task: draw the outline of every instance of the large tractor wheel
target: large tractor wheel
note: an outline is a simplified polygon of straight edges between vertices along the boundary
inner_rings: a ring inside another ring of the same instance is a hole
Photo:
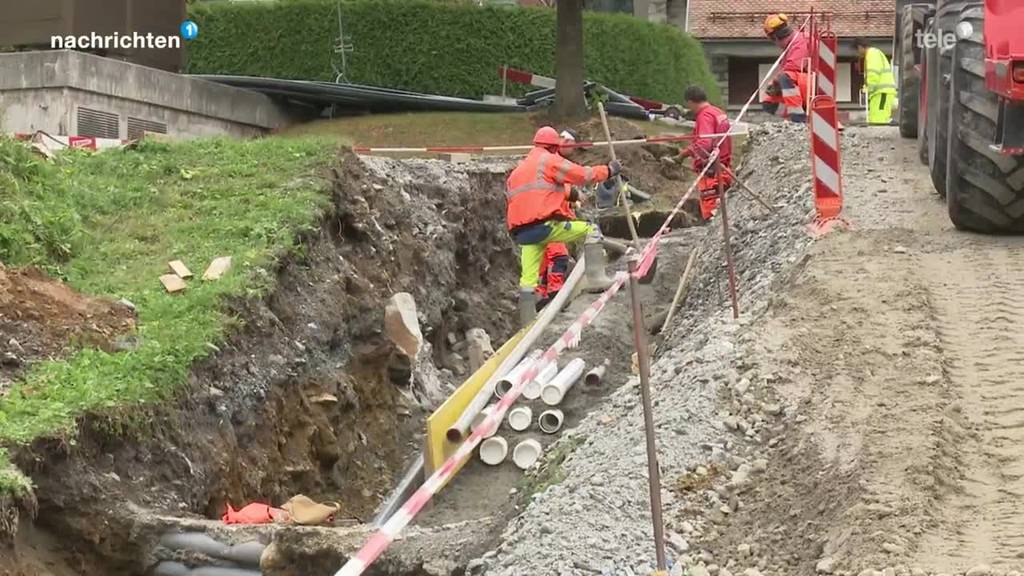
[[[957,24],[968,23],[974,32],[968,37],[959,36],[953,55],[950,116],[950,143],[947,161],[947,203],[951,220],[957,228],[986,233],[1024,233],[1024,158],[1000,154],[990,147],[995,142],[999,105],[998,97],[985,87],[985,49],[983,37],[984,5],[980,2],[971,2],[962,9]]]
[[[928,116],[931,91],[933,62],[937,55],[936,51],[922,48],[922,60],[921,79],[918,109],[918,131],[917,138],[919,159],[924,166],[929,166],[930,155],[929,150],[929,137],[933,131],[934,118]],[[927,18],[923,29],[927,31],[933,29],[933,18]]]
[[[947,192],[947,161],[949,146],[949,114],[950,92],[949,80],[952,68],[952,46],[946,45],[943,36],[949,31],[955,30],[961,11],[968,2],[961,0],[940,0],[933,26],[929,30],[939,39],[937,47],[929,49],[928,90],[929,97],[928,106],[928,146],[930,175],[937,193],[945,199]]]
[[[914,49],[915,38],[914,31],[913,6],[908,5],[903,8],[901,18],[899,53],[893,56],[898,60],[900,73],[899,90],[898,123],[901,135],[906,138],[916,138],[918,133],[918,108],[920,96],[921,83],[919,71],[915,68]]]

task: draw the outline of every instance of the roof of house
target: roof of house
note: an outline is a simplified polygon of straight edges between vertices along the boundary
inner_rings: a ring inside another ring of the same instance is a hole
[[[745,39],[764,38],[762,23],[769,14],[781,12],[790,16],[791,20],[801,23],[810,11],[830,13],[832,17],[833,29],[839,37],[892,37],[895,25],[895,0],[690,0],[689,12],[689,32],[695,36],[704,39]]]

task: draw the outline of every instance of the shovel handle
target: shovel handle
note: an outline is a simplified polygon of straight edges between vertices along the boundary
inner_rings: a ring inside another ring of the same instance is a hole
[[[628,197],[620,176],[616,175],[616,181],[621,201],[624,207],[628,226],[634,243],[639,243],[639,237],[637,233],[630,206]],[[597,104],[605,136],[612,161],[618,160],[612,142],[609,125],[603,103],[599,102]]]

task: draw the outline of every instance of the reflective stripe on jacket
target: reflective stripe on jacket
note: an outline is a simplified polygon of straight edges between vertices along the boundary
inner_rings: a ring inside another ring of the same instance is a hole
[[[575,218],[568,203],[569,184],[578,186],[594,184],[609,179],[608,166],[587,167],[578,165],[541,147],[534,147],[508,177],[506,190],[507,212],[507,226],[510,231],[519,227],[552,219],[570,219]]]
[[[895,95],[897,92],[893,71],[889,61],[881,50],[875,47],[871,47],[867,49],[865,57],[865,83],[869,94],[882,93],[886,93]]]

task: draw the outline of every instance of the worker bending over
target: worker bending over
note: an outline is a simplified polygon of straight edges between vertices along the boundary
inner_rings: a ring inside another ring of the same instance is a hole
[[[558,154],[564,142],[553,127],[545,126],[536,131],[533,141],[534,147],[507,178],[507,227],[516,243],[521,246],[521,258],[519,312],[523,325],[532,320],[536,313],[536,288],[538,284],[538,272],[546,246],[553,242],[572,243],[598,231],[595,226],[587,222],[576,220],[568,204],[580,199],[578,190],[565,184],[581,186],[602,182],[620,173],[621,163],[613,160],[609,165],[586,167],[578,165]],[[603,258],[587,258],[585,253],[586,267],[603,265]],[[600,244],[593,245],[603,250]]]
[[[886,125],[892,123],[892,113],[893,105],[896,99],[897,91],[892,68],[888,59],[880,49],[873,47],[863,38],[857,38],[854,43],[860,56],[864,61],[864,70],[865,84],[863,90],[868,94],[868,123]]]
[[[769,84],[768,97],[762,101],[765,110],[773,114],[777,112],[792,122],[806,123],[806,113],[805,109],[810,61],[810,41],[804,33],[795,30],[790,26],[789,19],[785,14],[772,14],[765,19],[763,29],[767,37],[783,50],[784,54],[780,70]]]
[[[721,180],[724,189],[732,185],[732,176],[722,168],[731,168],[732,136],[719,136],[730,132],[731,126],[727,114],[722,110],[710,103],[704,89],[698,86],[689,86],[684,93],[685,105],[695,116],[694,139],[690,145],[680,153],[682,158],[692,158],[694,172],[699,174],[705,169],[716,145],[720,141],[718,158],[697,184],[700,195],[700,205],[702,217],[708,221],[714,214],[719,202],[718,185]]]
[[[565,282],[569,269],[570,255],[568,247],[564,242],[550,242],[545,248],[539,272],[538,285],[536,289],[537,296],[536,311],[540,311],[558,294]],[[571,158],[575,149],[567,145],[577,140],[575,132],[569,129],[564,129],[560,134],[563,144],[559,149],[558,154],[564,158]],[[572,195],[571,184],[565,184],[566,192],[566,212],[571,219],[575,219],[573,204],[569,199]]]

